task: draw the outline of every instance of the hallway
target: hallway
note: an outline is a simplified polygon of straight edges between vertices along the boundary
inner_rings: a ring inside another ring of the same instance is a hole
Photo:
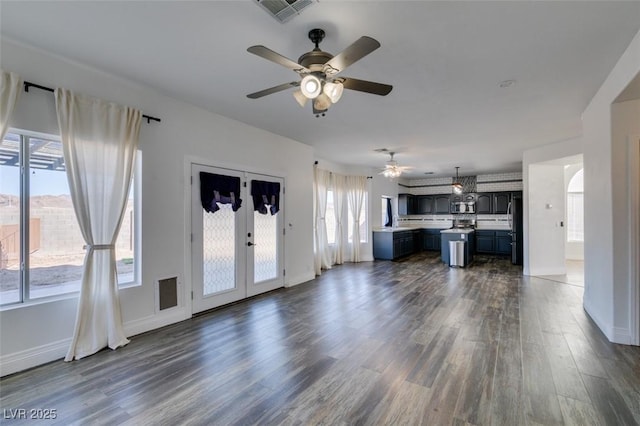
[[[548,275],[536,276],[539,278],[582,287],[584,287],[584,261],[580,260],[574,260],[566,259],[566,274],[560,275]]]

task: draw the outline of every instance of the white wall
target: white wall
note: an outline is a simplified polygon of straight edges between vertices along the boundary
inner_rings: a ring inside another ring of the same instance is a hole
[[[161,118],[161,123],[141,124],[140,141],[142,157],[142,286],[121,290],[122,313],[127,334],[132,335],[191,317],[190,298],[186,297],[190,290],[189,241],[189,189],[184,166],[192,159],[278,175],[285,177],[285,221],[288,225],[285,246],[286,285],[290,286],[312,279],[314,275],[313,262],[312,207],[313,151],[311,147],[211,113],[93,69],[67,61],[7,40],[1,39],[2,69],[20,73],[25,80],[51,87],[61,87],[142,109],[144,113]],[[73,329],[77,300],[73,298],[0,311],[0,354],[1,374],[5,374],[64,356]],[[58,134],[53,94],[33,89],[28,93],[23,93],[12,122],[13,127],[54,134]],[[156,279],[178,275],[182,292],[181,307],[157,313],[154,300]]]
[[[566,273],[565,260],[565,231],[561,224],[565,217],[564,165],[535,163],[529,165],[528,217],[529,229],[528,239],[529,251],[529,275],[553,275]]]
[[[585,309],[611,341],[622,343],[631,343],[635,338],[630,335],[632,321],[628,307],[631,292],[629,280],[617,281],[614,271],[614,254],[616,264],[623,263],[628,265],[631,260],[623,242],[615,239],[620,233],[620,228],[626,225],[614,223],[614,210],[620,209],[614,202],[619,200],[619,191],[628,191],[627,179],[618,170],[626,166],[619,154],[617,142],[613,140],[614,131],[612,123],[612,104],[617,97],[640,71],[640,31],[632,41],[583,113],[585,209],[585,282],[584,305]],[[614,195],[613,188],[617,188]]]
[[[575,138],[564,141],[546,145],[525,151],[523,155],[523,269],[523,275],[540,275],[544,267],[543,258],[540,257],[539,252],[547,250],[547,246],[539,238],[533,237],[532,243],[532,234],[536,233],[541,229],[553,225],[553,221],[547,220],[544,214],[538,213],[532,218],[530,214],[531,209],[544,208],[544,194],[539,190],[544,188],[547,184],[537,185],[537,174],[532,178],[530,174],[531,166],[545,163],[562,158],[571,157],[581,153],[583,149],[582,138]],[[530,192],[533,185],[536,199],[533,205],[530,201]],[[564,178],[562,174],[558,179],[561,190],[564,194]],[[554,255],[554,261],[552,265],[557,265],[559,261]],[[555,243],[559,246],[554,249],[554,253],[558,253],[560,243]],[[556,188],[554,197],[558,196]],[[555,274],[555,272],[541,274]],[[562,215],[559,220],[564,220]],[[564,263],[564,251],[562,257]],[[534,262],[530,262],[533,256]],[[564,210],[559,211],[563,214]]]
[[[611,108],[612,126],[612,162],[615,166],[612,169],[612,203],[614,207],[612,212],[613,234],[613,250],[614,316],[614,326],[618,328],[625,328],[629,320],[630,311],[628,302],[629,294],[625,285],[619,285],[621,283],[630,284],[629,263],[629,247],[632,241],[630,237],[628,216],[629,212],[629,187],[631,183],[626,180],[629,174],[628,151],[628,136],[640,134],[640,100],[634,100],[620,103],[614,103]],[[614,288],[618,285],[619,289]]]

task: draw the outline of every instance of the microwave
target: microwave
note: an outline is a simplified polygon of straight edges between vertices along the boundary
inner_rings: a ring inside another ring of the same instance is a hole
[[[475,214],[475,201],[461,201],[459,202],[455,202],[451,203],[451,214]]]

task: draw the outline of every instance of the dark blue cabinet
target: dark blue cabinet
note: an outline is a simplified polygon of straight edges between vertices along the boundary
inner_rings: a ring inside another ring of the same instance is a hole
[[[512,251],[512,237],[510,231],[495,231],[495,250],[496,254],[501,254],[510,255]]]
[[[417,208],[417,214],[431,214],[434,212],[433,207],[433,196],[426,195],[417,196],[416,202]]]
[[[435,214],[450,214],[450,195],[435,195],[433,203],[434,205],[433,210]]]
[[[513,192],[495,192],[491,193],[481,193],[477,194],[476,203],[476,214],[507,214],[509,204],[511,201],[512,195],[517,194]]]
[[[476,214],[492,214],[492,193],[478,193],[476,199]]]
[[[510,231],[477,230],[475,231],[476,246],[476,252],[490,254],[511,255],[511,244],[512,240]]]
[[[410,194],[398,194],[398,215],[409,215],[416,214],[416,200],[414,195]]]
[[[477,253],[495,253],[495,231],[475,230],[476,248]]]
[[[511,192],[501,192],[499,193],[493,193],[492,208],[492,214],[507,214],[509,204],[511,200]]]
[[[406,231],[399,231],[393,232],[389,231],[377,232],[373,232],[373,254],[375,259],[392,260],[414,253],[416,249],[414,239],[414,233],[418,230],[410,230]]]
[[[441,240],[440,229],[424,229],[422,234],[423,240],[423,249],[431,251],[431,250],[436,251],[440,250]]]

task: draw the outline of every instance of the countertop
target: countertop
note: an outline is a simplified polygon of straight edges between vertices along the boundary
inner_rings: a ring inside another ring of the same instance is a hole
[[[459,228],[457,229],[445,229],[440,232],[443,233],[448,233],[465,234],[469,234],[474,232],[476,230],[472,229],[469,229]]]
[[[422,225],[420,226],[410,226],[386,227],[382,227],[374,228],[372,232],[396,232],[416,230],[425,229],[438,229],[442,230],[447,228],[442,228],[442,226],[434,225]]]

